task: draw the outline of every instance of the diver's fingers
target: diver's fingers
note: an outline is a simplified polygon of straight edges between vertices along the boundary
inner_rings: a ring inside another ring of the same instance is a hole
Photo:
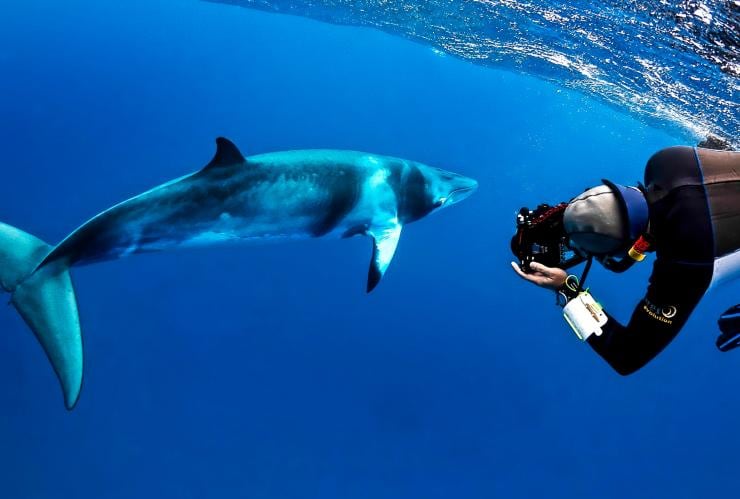
[[[512,261],[511,263],[510,261],[511,266],[516,273],[521,277],[527,279],[529,276],[521,270],[521,269],[517,263]]]
[[[544,276],[543,281],[543,286],[554,290],[558,289],[564,285],[568,275],[566,271],[557,267],[548,267],[538,262],[533,262],[529,265],[535,272],[537,274]]]
[[[528,274],[522,271],[518,264],[515,262],[511,262],[511,265],[515,272],[522,278],[526,280],[535,284],[540,285],[544,283],[548,279],[545,277],[540,275]]]
[[[554,269],[550,268],[538,262],[530,262],[530,268],[534,271],[540,273],[547,277],[551,277],[554,273]]]

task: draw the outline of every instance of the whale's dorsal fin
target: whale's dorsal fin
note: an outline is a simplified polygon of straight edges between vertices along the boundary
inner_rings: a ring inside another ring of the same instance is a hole
[[[213,159],[202,169],[205,170],[227,167],[244,164],[246,160],[235,144],[229,140],[223,137],[219,137],[216,139],[217,149]]]
[[[367,292],[370,292],[377,286],[391,262],[395,253],[401,233],[402,226],[399,223],[379,231],[368,231],[368,233],[373,239],[373,253],[368,273]]]

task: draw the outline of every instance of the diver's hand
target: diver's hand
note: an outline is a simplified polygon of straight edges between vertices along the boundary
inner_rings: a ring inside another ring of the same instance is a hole
[[[532,272],[528,273],[523,272],[516,262],[511,262],[511,266],[520,277],[541,287],[557,291],[564,285],[568,274],[563,269],[557,268],[551,268],[537,262],[532,262],[529,266]]]

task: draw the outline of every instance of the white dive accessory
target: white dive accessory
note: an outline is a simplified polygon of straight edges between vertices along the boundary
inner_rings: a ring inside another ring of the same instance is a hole
[[[601,307],[587,291],[582,291],[564,306],[563,313],[565,319],[580,340],[584,341],[593,334],[600,336],[603,332],[601,328],[608,320],[608,318]]]

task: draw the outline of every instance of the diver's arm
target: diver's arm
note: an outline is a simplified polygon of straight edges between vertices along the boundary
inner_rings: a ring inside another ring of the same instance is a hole
[[[711,280],[712,272],[711,266],[701,265],[666,263],[656,260],[646,296],[637,305],[626,328],[610,315],[607,322],[602,328],[603,332],[600,336],[592,335],[586,340],[596,352],[602,357],[621,375],[628,375],[638,370],[649,362],[669,344],[682,328],[701,299]]]

